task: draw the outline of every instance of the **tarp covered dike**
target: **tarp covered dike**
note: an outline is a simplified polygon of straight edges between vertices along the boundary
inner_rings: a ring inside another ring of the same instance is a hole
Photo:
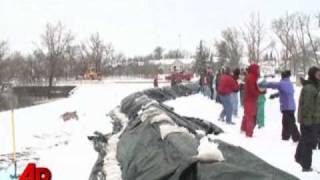
[[[162,103],[168,100],[197,93],[199,90],[199,84],[188,84],[172,87],[158,88],[150,89],[132,94],[122,100],[119,110],[128,120],[127,124],[122,124],[123,117],[119,117],[119,113],[110,112],[110,116],[114,121],[114,128],[112,134],[89,137],[94,141],[96,151],[99,151],[99,157],[92,171],[90,180],[104,180],[108,173],[103,166],[103,158],[108,153],[105,148],[101,150],[98,148],[108,147],[108,138],[114,134],[121,132],[118,140],[116,152],[116,158],[121,169],[121,178],[125,180],[230,180],[234,179],[241,180],[293,180],[298,179],[293,176],[273,167],[254,155],[243,149],[215,139],[224,157],[224,161],[206,162],[197,158],[200,141],[201,137],[207,134],[218,134],[223,132],[221,128],[211,123],[201,119],[190,117],[184,117],[174,112],[173,108],[167,106]],[[125,128],[122,132],[120,128]]]

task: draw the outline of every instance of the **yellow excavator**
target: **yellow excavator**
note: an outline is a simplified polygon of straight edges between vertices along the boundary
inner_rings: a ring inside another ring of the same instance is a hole
[[[96,72],[94,68],[90,68],[84,73],[83,78],[86,80],[101,80],[101,76],[100,74]]]

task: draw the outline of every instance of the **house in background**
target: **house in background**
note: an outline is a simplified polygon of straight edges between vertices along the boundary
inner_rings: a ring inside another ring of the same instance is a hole
[[[178,72],[179,71],[191,71],[193,66],[195,62],[195,59],[189,58],[184,58],[182,59],[166,59],[154,60],[150,60],[149,63],[156,65],[158,65],[160,70],[163,74],[168,74],[172,72],[173,71],[173,67],[176,66]]]

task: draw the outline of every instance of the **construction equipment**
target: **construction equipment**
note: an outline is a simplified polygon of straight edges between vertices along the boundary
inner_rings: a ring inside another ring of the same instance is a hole
[[[96,72],[97,71],[93,68],[89,68],[83,75],[83,79],[86,80],[101,80],[101,74]]]

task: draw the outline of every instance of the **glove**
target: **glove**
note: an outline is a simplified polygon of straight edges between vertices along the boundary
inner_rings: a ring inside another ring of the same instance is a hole
[[[270,99],[274,99],[279,97],[279,93],[274,93],[276,94],[271,94],[269,98]]]

